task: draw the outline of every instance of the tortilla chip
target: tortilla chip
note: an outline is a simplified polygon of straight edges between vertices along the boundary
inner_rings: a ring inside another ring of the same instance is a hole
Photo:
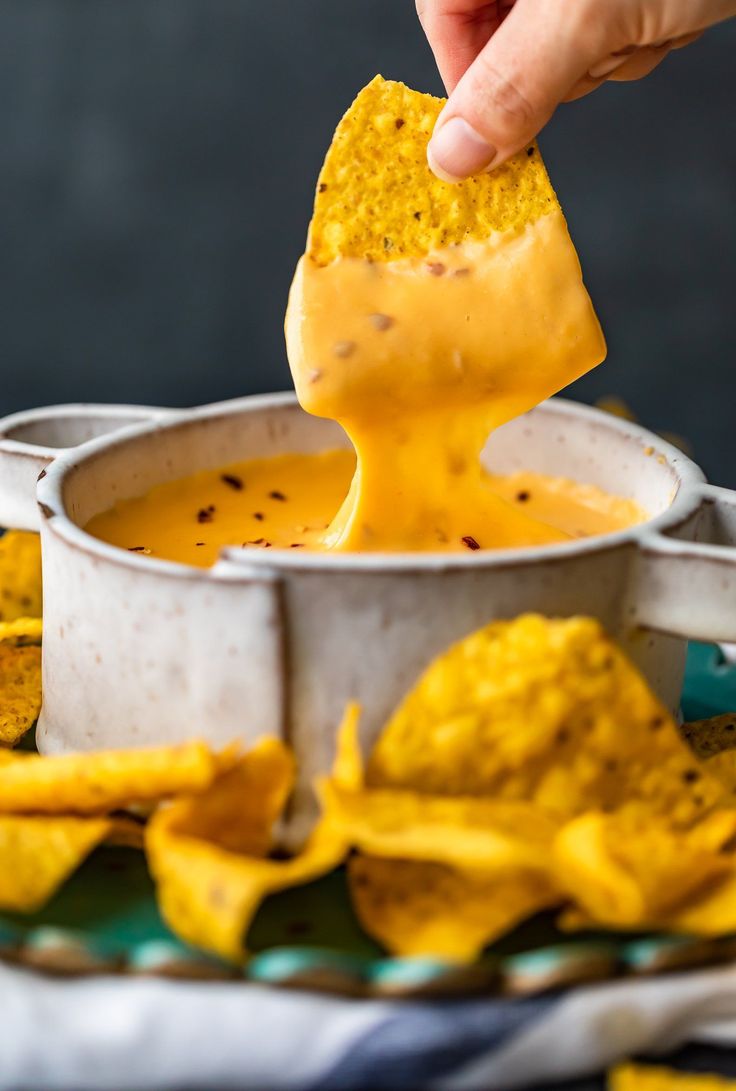
[[[706,719],[683,724],[680,729],[683,736],[697,757],[704,760],[725,751],[736,749],[736,713],[726,713]]]
[[[32,912],[42,907],[96,846],[102,842],[111,830],[112,822],[106,818],[49,817],[2,815],[0,819],[0,909],[8,911]]]
[[[625,928],[668,925],[681,907],[733,874],[736,866],[736,810],[714,812],[691,830],[673,832],[659,819],[642,820],[626,813],[614,814],[588,813],[570,822],[557,835],[553,853],[554,869],[558,884],[574,900],[576,912],[582,910],[582,918],[609,927]],[[730,914],[736,924],[736,902]]]
[[[205,790],[223,768],[224,755],[216,755],[200,740],[173,746],[138,750],[105,751],[45,757],[32,754],[14,754],[11,760],[0,764],[0,813],[98,814],[137,803]],[[231,764],[233,759],[229,757],[225,765]]]
[[[626,1063],[618,1066],[608,1073],[608,1091],[725,1091],[736,1088],[736,1082],[716,1075],[684,1072],[661,1066],[642,1065]]]
[[[535,143],[529,146],[495,170],[452,185],[439,180],[428,168],[426,154],[428,140],[445,100],[417,92],[377,75],[360,93],[339,123],[319,177],[307,251],[309,258],[324,266],[338,257],[360,257],[379,262],[414,256],[474,239],[485,240],[492,232],[522,227],[560,208]]]
[[[555,823],[533,806],[524,802],[467,797],[452,797],[424,794],[406,790],[365,789],[359,745],[356,706],[350,706],[339,730],[337,753],[332,776],[319,781],[317,787],[326,821],[338,831],[345,842],[369,855],[438,862],[463,868],[479,868],[487,872],[521,868],[546,868],[556,828]]]
[[[0,644],[0,746],[14,746],[37,720],[41,706],[41,649],[37,646],[17,646],[9,642]],[[0,810],[5,810],[0,803]]]
[[[11,530],[0,537],[0,621],[9,621],[23,617],[40,617],[42,612],[41,563],[40,537],[37,533]]]
[[[149,867],[155,880],[160,911],[174,933],[190,944],[235,963],[245,958],[244,940],[250,923],[260,903],[268,894],[307,882],[331,870],[343,859],[346,849],[333,828],[318,826],[300,856],[284,861],[265,859],[273,824],[290,790],[294,777],[293,760],[281,743],[266,739],[243,757],[232,773],[224,775],[201,797],[179,800],[158,810],[148,824],[145,841]],[[246,786],[250,796],[239,795]]]
[[[635,812],[664,815],[677,826],[690,825],[729,795],[720,782],[697,763],[671,718],[640,675],[594,619],[580,617],[564,620],[527,615],[510,622],[496,622],[458,642],[432,663],[391,718],[378,740],[368,765],[367,781],[370,786],[403,788],[430,794],[491,796],[496,799],[524,800],[563,820],[592,809],[611,810],[625,806]]]
[[[41,617],[21,617],[12,621],[0,622],[0,643],[18,646],[35,645],[40,645],[42,641],[42,631],[43,625]]]
[[[217,844],[228,851],[266,857],[272,846],[272,830],[283,810],[294,783],[295,765],[293,756],[284,744],[275,738],[263,738],[230,769],[217,778],[213,785],[199,795],[177,800],[174,806],[174,823],[177,832]]]
[[[560,903],[560,896],[541,872],[517,872],[513,874],[489,876],[481,872],[464,872],[438,863],[379,858],[359,855],[349,860],[348,869],[351,898],[357,916],[364,930],[395,955],[431,957],[462,961],[474,959],[484,947],[523,920],[544,908]]]

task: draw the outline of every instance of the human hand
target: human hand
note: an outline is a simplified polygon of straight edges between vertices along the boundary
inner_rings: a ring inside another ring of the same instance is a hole
[[[416,0],[418,13],[450,97],[438,119],[428,150],[429,165],[439,177],[452,182],[498,165],[534,138],[559,104],[588,94],[606,80],[636,80],[648,74],[671,51],[694,41],[705,28],[736,14],[736,0],[492,0]]]

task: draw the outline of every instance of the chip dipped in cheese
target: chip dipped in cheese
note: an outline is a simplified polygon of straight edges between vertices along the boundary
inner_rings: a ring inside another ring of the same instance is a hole
[[[535,144],[495,171],[452,185],[437,180],[426,164],[426,146],[443,101],[376,77],[359,95],[338,126],[320,175],[306,252],[299,263],[292,286],[286,320],[287,351],[300,403],[311,413],[340,421],[356,448],[357,468],[348,496],[323,537],[323,547],[345,550],[464,549],[534,545],[564,540],[567,535],[506,502],[492,491],[481,467],[480,452],[490,432],[571,382],[605,358],[605,342],[582,279],[578,257]]]

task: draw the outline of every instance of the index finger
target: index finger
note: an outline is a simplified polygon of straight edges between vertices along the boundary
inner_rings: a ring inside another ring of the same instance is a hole
[[[417,13],[433,53],[449,96],[462,76],[498,28],[515,0],[434,0],[416,0]]]

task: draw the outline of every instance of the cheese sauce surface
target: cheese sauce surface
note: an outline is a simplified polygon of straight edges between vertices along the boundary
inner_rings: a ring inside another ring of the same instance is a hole
[[[355,456],[350,450],[332,450],[317,454],[291,454],[240,463],[214,471],[206,471],[155,487],[145,496],[125,500],[93,518],[85,529],[98,538],[133,552],[203,567],[213,565],[224,545],[264,548],[320,549],[324,534],[348,493],[355,468]],[[539,520],[565,536],[578,537],[608,533],[642,521],[647,515],[631,500],[614,497],[594,487],[524,471],[503,477],[483,473],[483,485],[494,499],[522,517]]]
[[[287,350],[299,400],[306,411],[339,421],[354,444],[358,465],[347,498],[318,543],[324,548],[343,550],[453,550],[526,546],[565,541],[574,531],[541,517],[537,510],[512,504],[488,486],[479,458],[489,432],[553,394],[599,362],[605,354],[605,343],[581,276],[580,266],[561,211],[555,209],[528,225],[439,250],[424,257],[382,262],[343,257],[319,266],[308,254],[301,259],[291,290],[286,321]]]

